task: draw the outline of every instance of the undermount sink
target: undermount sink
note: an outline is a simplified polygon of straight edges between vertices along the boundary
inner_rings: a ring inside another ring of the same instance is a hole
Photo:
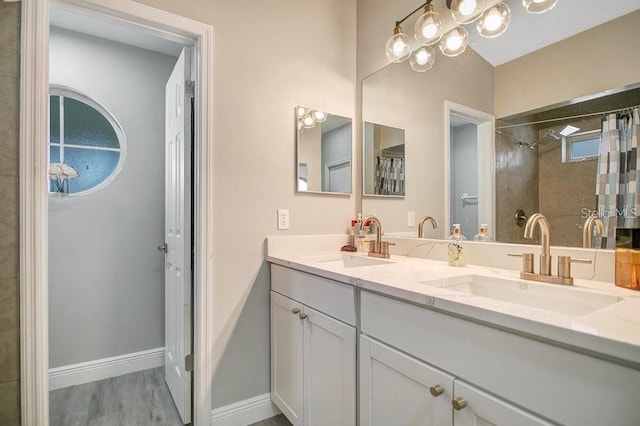
[[[342,266],[349,268],[355,267],[370,266],[389,264],[395,263],[396,262],[386,259],[378,258],[366,256],[361,256],[349,254],[343,254],[340,256],[334,256],[329,258],[319,259],[318,261],[322,263],[333,262],[342,262]]]
[[[540,309],[571,315],[584,315],[618,302],[625,299],[614,295],[601,294],[571,287],[513,279],[507,279],[470,274],[462,276],[453,277],[431,282],[423,280],[423,284],[432,284],[451,290],[467,294]]]

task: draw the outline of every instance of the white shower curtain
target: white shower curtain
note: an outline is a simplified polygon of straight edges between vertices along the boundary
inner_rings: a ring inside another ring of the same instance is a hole
[[[615,248],[615,227],[625,228],[640,227],[640,193],[640,161],[638,161],[638,135],[640,131],[640,111],[637,107],[622,113],[608,115],[603,122],[598,162],[598,173],[596,185],[596,196],[598,213],[605,225],[605,234],[596,240],[596,247],[605,248]]]

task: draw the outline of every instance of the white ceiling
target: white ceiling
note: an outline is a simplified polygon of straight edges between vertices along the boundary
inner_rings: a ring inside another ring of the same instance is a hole
[[[193,43],[189,38],[152,29],[147,27],[135,25],[126,22],[108,18],[100,14],[92,14],[80,13],[74,9],[52,2],[50,10],[50,26],[65,29],[117,42],[177,57],[185,45],[189,45]]]
[[[494,66],[502,64],[569,37],[619,17],[640,9],[640,0],[559,0],[554,8],[545,13],[536,15],[527,13],[519,0],[507,0],[506,2],[510,7],[512,16],[510,25],[504,34],[491,40],[479,36],[473,25],[466,25],[469,33],[469,46]]]

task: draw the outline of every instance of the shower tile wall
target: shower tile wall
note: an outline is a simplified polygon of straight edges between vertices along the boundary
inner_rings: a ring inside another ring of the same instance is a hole
[[[0,79],[0,155],[0,230],[0,425],[15,426],[20,425],[19,306],[19,195],[18,191],[19,161],[19,85],[20,10],[21,3],[17,2],[8,3],[0,1]]]
[[[561,246],[582,246],[582,233],[585,216],[582,209],[596,210],[595,186],[597,167],[597,159],[574,163],[562,163],[562,142],[549,137],[539,143],[539,168],[540,186],[539,203],[541,212],[549,212],[548,216],[551,230],[551,244]],[[568,117],[613,110],[640,105],[640,89],[630,90],[559,108],[537,114],[536,119],[542,121],[559,117]],[[580,132],[601,129],[601,122],[604,116],[599,114],[595,116],[564,120],[539,125],[539,137],[545,135],[549,130],[560,129],[569,124],[579,128]]]
[[[538,196],[538,161],[537,150],[532,150],[524,146],[519,146],[518,141],[532,142],[538,139],[538,132],[535,126],[526,125],[502,130],[500,131],[514,137],[510,137],[500,133],[496,133],[496,205],[500,206],[496,211],[496,240],[502,242],[533,244],[534,242],[523,238],[523,228],[517,226],[514,219],[516,209],[523,209],[528,216],[539,211]],[[497,128],[510,124],[514,124],[514,120],[509,123],[498,120]],[[524,122],[529,121],[528,116],[517,121]]]

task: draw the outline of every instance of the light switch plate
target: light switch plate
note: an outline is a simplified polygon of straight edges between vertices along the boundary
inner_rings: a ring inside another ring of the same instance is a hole
[[[415,212],[408,212],[408,227],[413,228],[416,226],[415,221]]]

